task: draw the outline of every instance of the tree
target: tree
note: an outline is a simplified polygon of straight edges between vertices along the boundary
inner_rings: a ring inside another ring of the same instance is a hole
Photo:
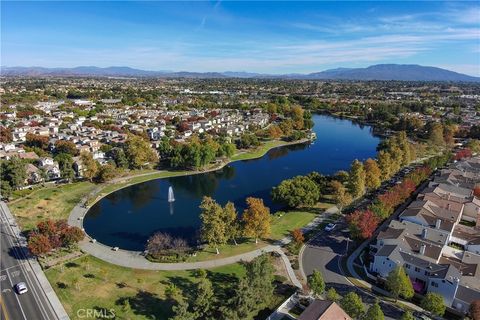
[[[0,172],[1,177],[2,185],[7,184],[6,188],[10,188],[10,190],[15,190],[25,185],[25,181],[27,177],[26,168],[25,162],[21,159],[17,157],[13,157],[9,160],[5,161],[1,163],[1,174]]]
[[[295,243],[299,244],[303,244],[305,239],[303,233],[301,229],[297,228],[291,231],[291,235]]]
[[[246,199],[247,207],[244,211],[242,218],[244,223],[245,233],[248,236],[255,237],[255,243],[258,243],[258,238],[266,237],[270,235],[270,225],[271,221],[270,212],[269,208],[264,205],[262,199],[250,197]]]
[[[62,246],[67,247],[71,246],[75,244],[84,239],[85,234],[84,233],[81,229],[75,226],[68,226],[61,231],[61,233],[60,237],[62,242]]]
[[[381,172],[381,180],[386,180],[391,177],[391,176],[394,172],[393,171],[393,162],[390,153],[384,150],[380,150],[378,154],[378,162],[379,168]]]
[[[350,317],[354,318],[358,318],[365,312],[365,308],[360,298],[355,292],[351,291],[340,300],[340,304],[342,308]]]
[[[10,129],[6,127],[2,126],[0,126],[0,143],[9,143],[13,141],[13,135]]]
[[[264,254],[245,264],[246,272],[246,277],[249,285],[252,289],[255,297],[261,297],[265,303],[269,302],[273,296],[274,286],[273,287],[274,273],[274,269],[270,260],[269,256]]]
[[[96,181],[101,183],[109,181],[113,179],[117,174],[117,168],[113,165],[109,163],[100,166],[96,174],[95,179]]]
[[[254,293],[252,288],[249,286],[248,279],[245,277],[241,278],[233,293],[231,297],[227,302],[227,306],[221,307],[220,310],[225,319],[234,320],[241,320],[246,319],[260,307],[257,301],[257,297]]]
[[[26,138],[25,144],[30,147],[37,147],[43,150],[47,150],[49,145],[49,136],[37,135],[31,133],[27,133]]]
[[[201,211],[200,218],[202,222],[200,230],[201,234],[201,239],[210,245],[215,246],[217,254],[219,254],[218,245],[225,244],[227,240],[226,231],[226,223],[224,219],[223,220],[224,214],[222,207],[211,198],[205,196],[202,201],[200,207]]]
[[[268,129],[268,134],[271,139],[277,139],[281,137],[283,133],[281,129],[278,125],[271,125]]]
[[[241,235],[241,228],[238,217],[238,214],[233,203],[229,201],[223,209],[223,218],[225,225],[225,235],[227,239],[232,240],[237,246],[236,238]]]
[[[442,316],[445,312],[446,308],[443,297],[439,294],[438,293],[428,292],[424,297],[421,302],[421,307],[435,315]]]
[[[443,146],[445,145],[445,141],[443,136],[444,130],[443,125],[440,123],[435,123],[430,125],[429,126],[428,134],[429,136],[429,142],[434,146]]]
[[[363,211],[357,210],[346,217],[350,232],[353,237],[357,239],[367,239],[372,237],[373,233],[377,227],[379,223],[379,219],[372,211],[368,210]]]
[[[195,314],[189,311],[188,312],[189,306],[189,304],[184,299],[180,299],[177,304],[172,307],[172,309],[174,316],[169,320],[190,320],[195,319]]]
[[[308,284],[313,293],[316,297],[319,297],[325,290],[325,282],[324,282],[322,274],[316,269],[315,269],[308,279]]]
[[[143,139],[142,137],[131,134],[129,134],[126,142],[124,148],[125,154],[127,158],[129,164],[131,168],[136,169],[141,168],[145,166],[152,166],[152,164],[156,164],[158,161],[158,156],[154,149],[150,146],[149,142]]]
[[[395,137],[397,144],[402,152],[401,153],[401,165],[404,166],[408,165],[411,159],[410,150],[410,145],[405,131],[401,131]]]
[[[373,190],[378,188],[381,184],[381,171],[376,161],[370,158],[365,161],[364,165],[365,169],[365,185],[368,190]]]
[[[83,172],[82,172],[84,177],[90,181],[94,180],[92,179],[97,175],[98,169],[98,163],[95,159],[94,161],[92,154],[88,152],[82,152],[80,156],[80,159],[82,164]]]
[[[366,176],[363,164],[359,160],[354,160],[351,167],[349,178],[349,190],[351,195],[355,198],[361,196],[365,193],[365,182]]]
[[[295,178],[283,180],[278,186],[273,188],[272,192],[272,196],[273,200],[287,205],[290,207],[309,206],[313,206],[318,200],[320,195],[320,191],[317,184],[312,180],[305,176],[296,176]]]
[[[386,281],[386,286],[395,299],[401,296],[406,299],[409,299],[413,297],[414,293],[413,287],[411,282],[404,269],[402,266],[396,266],[388,275]]]
[[[78,150],[74,142],[67,140],[57,140],[55,143],[55,153],[58,154],[65,153],[74,156],[78,155]]]
[[[340,182],[336,180],[333,180],[330,184],[330,186],[332,190],[333,199],[339,208],[340,210],[345,206],[351,203],[352,199],[351,195],[348,193],[346,187]]]
[[[384,314],[378,302],[376,302],[376,303],[369,307],[369,308],[366,313],[363,317],[364,320],[383,320],[385,319]]]
[[[33,233],[33,234],[29,236],[28,243],[28,247],[31,253],[37,256],[50,252],[52,249],[52,247],[49,239],[48,236],[38,233]]]
[[[125,154],[124,149],[116,147],[118,148],[114,148],[109,151],[108,154],[113,160],[118,168],[128,168],[128,161]]]
[[[59,168],[61,173],[61,177],[66,180],[69,181],[73,180],[75,176],[75,172],[73,168],[73,164],[74,162],[72,156],[68,153],[60,153],[55,156],[55,161],[57,161],[59,165]]]
[[[330,287],[327,291],[326,296],[327,300],[329,300],[333,302],[338,302],[341,298],[341,297],[333,287]]]
[[[480,320],[480,300],[475,300],[471,302],[469,310],[470,316],[471,316],[473,320]]]
[[[209,314],[213,305],[214,295],[211,282],[206,276],[202,276],[195,286],[195,297],[192,305],[194,314],[195,314],[196,318],[200,318],[204,317]]]
[[[415,320],[415,318],[412,313],[411,311],[405,311],[400,319],[401,320]]]

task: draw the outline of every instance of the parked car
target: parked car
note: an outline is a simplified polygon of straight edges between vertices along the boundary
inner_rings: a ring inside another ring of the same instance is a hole
[[[28,292],[28,289],[25,283],[24,282],[20,282],[15,285],[15,289],[18,294],[20,294],[20,295],[25,293]]]
[[[333,230],[336,226],[336,224],[332,223],[330,223],[326,225],[324,229],[325,231],[329,232]]]

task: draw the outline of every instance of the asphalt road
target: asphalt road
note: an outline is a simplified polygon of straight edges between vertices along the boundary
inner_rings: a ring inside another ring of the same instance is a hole
[[[41,288],[35,275],[28,262],[29,255],[24,243],[19,243],[7,219],[2,207],[0,207],[1,232],[0,243],[1,250],[0,269],[0,279],[2,319],[9,320],[30,320],[43,319],[48,320],[57,319],[56,315],[51,308],[50,304]],[[29,291],[24,294],[18,296],[13,287],[17,282],[25,282]]]
[[[336,228],[330,232],[320,231],[314,238],[309,241],[304,250],[302,257],[302,265],[306,276],[312,274],[314,269],[320,270],[328,287],[334,287],[338,293],[343,296],[351,291],[355,291],[362,299],[363,303],[372,304],[375,302],[375,297],[360,290],[353,286],[342,274],[340,264],[340,257],[346,253],[349,233],[345,222],[337,223]],[[386,319],[399,319],[403,313],[400,309],[392,305],[381,302],[379,302]]]

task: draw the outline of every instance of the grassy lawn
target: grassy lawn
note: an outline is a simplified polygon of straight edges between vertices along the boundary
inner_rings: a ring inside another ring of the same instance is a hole
[[[274,216],[272,219],[271,238],[276,240],[280,239],[289,235],[291,231],[297,228],[300,228],[306,225],[315,218],[316,214],[311,212],[301,211],[291,211],[284,214],[280,217]]]
[[[301,211],[291,211],[284,214],[280,217],[272,216],[271,233],[270,240],[279,240],[289,235],[292,230],[303,227],[315,218],[316,214],[311,212]],[[186,261],[191,262],[202,261],[223,258],[240,254],[259,249],[269,244],[268,240],[264,241],[260,241],[256,245],[253,239],[244,239],[240,240],[237,240],[238,244],[237,246],[233,244],[227,244],[219,247],[220,254],[217,255],[215,248],[209,247],[197,253],[196,257],[189,257]]]
[[[238,153],[231,158],[232,161],[245,160],[253,159],[261,157],[267,153],[270,149],[280,146],[285,145],[290,143],[284,141],[278,140],[270,140],[253,150],[251,150],[244,152]]]
[[[80,319],[82,315],[80,309],[113,310],[117,319],[168,319],[171,315],[171,308],[174,303],[165,296],[165,289],[169,283],[173,283],[180,290],[180,294],[184,296],[195,295],[192,289],[196,279],[194,271],[149,271],[130,269],[112,265],[90,256],[85,256],[47,270],[46,274],[71,319]],[[236,278],[244,276],[245,270],[241,264],[233,264],[226,266],[209,270],[208,275],[213,284],[214,291],[221,297],[225,292],[225,288],[231,288]],[[274,308],[286,297],[277,294],[269,307]],[[126,310],[122,303],[127,298],[130,304],[130,310]],[[229,297],[224,297],[221,301],[225,301]]]
[[[47,218],[58,219],[66,219],[75,205],[79,202],[81,198],[87,195],[94,190],[96,186],[89,182],[80,182],[61,186],[52,186],[36,190],[32,192],[24,198],[12,202],[8,204],[13,213],[15,214],[20,225],[23,230],[32,228],[39,221]]]

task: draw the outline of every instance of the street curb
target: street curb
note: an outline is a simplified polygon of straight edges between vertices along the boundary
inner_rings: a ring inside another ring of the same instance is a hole
[[[46,277],[38,261],[34,258],[28,257],[27,261],[33,271],[33,274],[37,280],[40,286],[44,292],[46,297],[50,304],[58,319],[63,320],[68,320],[70,319],[67,313],[59,299],[50,283]],[[6,216],[11,225],[11,228],[20,244],[26,244],[26,239],[21,235],[19,227],[15,219],[11,213],[7,205],[2,201],[0,204],[3,208]]]

